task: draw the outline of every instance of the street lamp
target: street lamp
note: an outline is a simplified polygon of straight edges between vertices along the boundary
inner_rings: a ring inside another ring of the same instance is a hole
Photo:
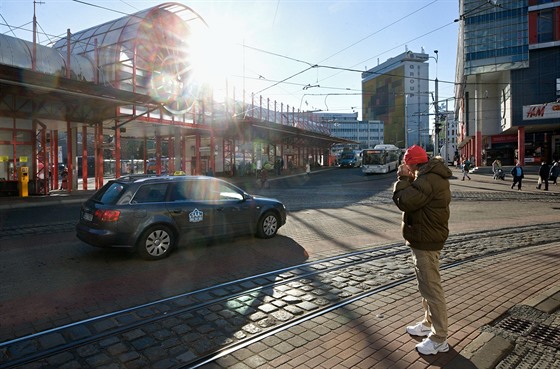
[[[405,95],[405,149],[408,149],[409,146],[408,143],[409,128],[408,123],[408,95],[407,93],[403,94]]]
[[[429,57],[436,61],[436,68],[435,87],[434,110],[435,114],[434,127],[434,142],[433,155],[436,156],[437,150],[438,138],[437,138],[439,131],[440,124],[439,121],[439,112],[438,89],[438,50],[434,50],[435,57]]]

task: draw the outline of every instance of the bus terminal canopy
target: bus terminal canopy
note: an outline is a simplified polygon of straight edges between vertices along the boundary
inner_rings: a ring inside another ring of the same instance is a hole
[[[68,32],[67,36],[54,42],[52,46],[38,45],[6,35],[0,35],[0,129],[8,132],[2,137],[18,137],[24,134],[25,140],[0,140],[0,156],[8,158],[0,167],[0,178],[15,179],[14,169],[21,165],[20,157],[31,157],[32,173],[39,174],[40,169],[55,161],[53,154],[59,147],[45,138],[59,131],[65,131],[75,144],[81,128],[82,136],[94,134],[96,157],[102,157],[104,149],[109,148],[102,137],[115,136],[112,148],[116,159],[120,155],[120,138],[144,139],[167,140],[174,146],[175,158],[196,162],[193,168],[198,173],[202,164],[200,146],[215,148],[224,171],[232,165],[238,149],[246,150],[252,141],[258,140],[260,149],[268,155],[290,155],[296,157],[299,165],[311,157],[323,155],[333,143],[352,143],[330,135],[329,126],[309,112],[298,112],[292,107],[253,95],[241,102],[227,96],[222,102],[213,101],[212,89],[193,75],[191,37],[208,30],[205,21],[192,9],[177,3],[166,3],[75,33]],[[74,159],[85,151],[77,153],[77,146],[69,146],[65,157]],[[214,166],[213,157],[203,164]]]

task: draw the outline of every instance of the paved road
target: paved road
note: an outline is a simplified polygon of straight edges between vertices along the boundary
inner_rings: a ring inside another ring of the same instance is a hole
[[[229,280],[233,280],[280,268],[391,243],[401,243],[399,212],[390,201],[390,177],[385,179],[370,178],[348,194],[339,183],[331,183],[321,192],[313,185],[313,196],[305,195],[303,178],[283,188],[274,185],[260,193],[282,197],[290,210],[289,222],[277,238],[266,247],[246,238],[229,243],[180,251],[162,263],[145,263],[122,253],[100,251],[84,245],[77,245],[72,233],[64,222],[46,227],[36,225],[24,228],[23,235],[16,233],[22,228],[5,227],[0,230],[2,259],[0,275],[3,279],[0,307],[2,316],[9,316],[13,324],[7,327],[11,333],[2,330],[4,339],[31,333],[73,322],[118,309],[140,304]],[[486,175],[473,175],[471,181],[452,180],[453,197],[450,230],[455,241],[474,234],[507,228],[502,244],[515,244],[515,237],[509,242],[513,228],[558,222],[558,192],[529,190],[521,192],[509,189],[509,183],[493,181]],[[38,255],[45,246],[39,241],[47,234],[57,246],[51,253],[52,258],[47,260],[27,256],[27,260],[23,260],[22,255]],[[23,253],[18,244],[21,240],[30,245]],[[526,242],[537,236],[529,232],[527,237],[518,241]],[[193,260],[205,260],[204,266],[193,264]],[[480,246],[487,248],[496,243],[490,241]],[[185,274],[184,266],[194,268]],[[368,186],[375,186],[375,190],[368,190]],[[11,290],[5,286],[19,286]],[[333,202],[320,203],[334,198]],[[546,237],[546,229],[540,233]],[[532,179],[526,181],[528,188]]]

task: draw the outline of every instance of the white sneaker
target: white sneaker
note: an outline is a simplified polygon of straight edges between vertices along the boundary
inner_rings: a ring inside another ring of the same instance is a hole
[[[420,336],[424,337],[428,336],[431,332],[431,327],[423,325],[422,322],[419,322],[415,325],[406,327],[406,332],[411,335],[416,336]]]
[[[416,345],[416,348],[419,353],[425,355],[432,355],[436,354],[440,352],[448,352],[450,348],[446,340],[442,343],[437,343],[433,341],[429,338],[426,338],[420,343]]]

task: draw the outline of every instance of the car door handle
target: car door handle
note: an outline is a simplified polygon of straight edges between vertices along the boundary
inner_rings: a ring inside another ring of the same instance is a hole
[[[175,214],[179,214],[182,213],[182,210],[180,209],[174,209],[171,211]]]
[[[224,207],[220,207],[215,209],[218,211],[224,211],[225,208]]]

